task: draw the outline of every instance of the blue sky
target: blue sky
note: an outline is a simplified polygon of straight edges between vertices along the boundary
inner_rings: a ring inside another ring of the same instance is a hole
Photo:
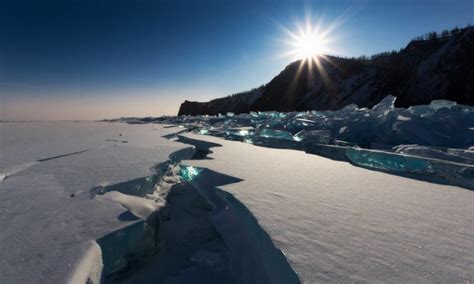
[[[169,114],[175,114],[183,99],[206,100],[253,88],[268,82],[293,59],[279,56],[289,48],[283,41],[289,39],[279,26],[294,30],[298,21],[303,21],[308,13],[314,22],[320,21],[323,29],[335,22],[339,24],[329,35],[335,40],[328,46],[334,54],[344,56],[370,55],[378,52],[402,48],[414,37],[433,30],[438,31],[473,23],[474,1],[448,0],[400,1],[373,0],[355,1],[213,1],[87,0],[39,1],[5,0],[0,2],[0,119],[91,119],[135,115],[139,116]]]

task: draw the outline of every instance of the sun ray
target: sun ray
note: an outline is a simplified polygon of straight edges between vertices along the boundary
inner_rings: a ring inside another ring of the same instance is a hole
[[[288,101],[281,103],[291,104],[294,99],[294,92],[300,81],[301,75],[307,78],[308,89],[311,90],[315,82],[317,77],[319,77],[330,98],[334,102],[338,102],[338,98],[337,91],[326,69],[330,66],[335,68],[340,69],[334,61],[328,54],[334,54],[332,48],[336,39],[332,33],[346,21],[351,11],[346,11],[326,28],[323,27],[322,16],[317,21],[313,21],[310,13],[306,12],[303,21],[296,20],[295,29],[291,30],[279,24],[280,29],[287,35],[287,39],[283,42],[288,46],[288,49],[282,53],[280,57],[291,58],[299,61],[294,77],[291,81],[286,92]]]
[[[293,78],[286,91],[286,96],[283,97],[285,97],[291,99],[289,100],[294,100],[295,90],[297,86],[297,82],[300,77],[301,74],[305,65],[305,63],[306,59],[302,60],[301,60],[299,64],[296,72],[294,77]],[[280,107],[284,107],[286,105],[291,105],[292,102],[291,101],[289,102],[283,102],[284,104]]]

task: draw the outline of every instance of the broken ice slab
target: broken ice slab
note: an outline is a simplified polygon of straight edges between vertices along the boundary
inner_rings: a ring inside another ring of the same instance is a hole
[[[469,130],[467,126],[474,124],[474,115],[471,119],[468,115],[454,113],[448,114],[440,114],[436,113],[431,116],[427,117],[412,119],[408,121],[398,122],[394,123],[392,127],[393,131],[396,135],[391,140],[395,139],[402,143],[390,143],[395,145],[400,144],[415,144],[427,146],[454,148],[466,148],[474,143],[474,132]]]
[[[438,178],[442,179],[441,181],[445,183],[465,187],[474,190],[474,165],[470,164],[463,164],[459,163],[447,162],[439,160],[434,160],[432,164],[436,175]]]
[[[293,140],[284,139],[268,137],[256,136],[252,136],[254,137],[248,137],[244,138],[244,142],[261,146],[273,148],[288,149],[303,150],[302,145],[300,142]]]
[[[251,136],[255,134],[255,129],[252,127],[240,127],[238,128],[229,128],[226,132],[227,135],[233,135],[243,137],[247,136]]]
[[[255,135],[255,129],[251,127],[243,127],[241,128],[231,128],[226,130],[225,133],[224,138],[228,140],[240,141],[244,141],[245,138],[248,138]]]
[[[348,161],[348,160],[345,153],[346,153],[346,147],[347,146],[318,144],[304,143],[303,146],[305,152],[308,153],[317,155],[325,157],[330,159],[342,161]]]
[[[311,120],[304,118],[296,118],[295,120],[299,122],[306,123],[307,125],[309,124],[313,124],[317,123],[313,120]]]
[[[297,141],[298,142],[304,141],[303,140],[305,136],[305,132],[307,131],[304,130],[302,130],[300,131],[294,135],[293,136],[293,140]]]
[[[371,109],[371,111],[379,115],[385,115],[389,113],[390,111],[394,110],[394,106],[396,99],[396,97],[390,95],[386,97]]]
[[[284,139],[289,140],[293,140],[293,136],[290,132],[282,130],[277,130],[266,128],[265,128],[259,132],[258,135],[261,137],[267,138]]]
[[[409,113],[418,117],[424,117],[432,115],[436,111],[428,105],[418,105],[416,106],[411,106],[407,109]]]
[[[305,143],[324,144],[329,144],[331,140],[331,134],[329,130],[316,130],[308,131],[302,130],[294,135],[293,138],[296,141],[301,141]]]
[[[103,195],[109,192],[116,191],[125,194],[135,196],[143,197],[154,190],[154,186],[162,175],[158,172],[157,174],[145,177],[135,179],[127,181],[114,184],[102,186],[96,186],[90,190],[91,197],[98,195]]]
[[[363,149],[356,147],[348,147],[346,150],[346,156],[353,164],[368,168],[378,169],[390,172],[413,174],[422,174],[418,177],[425,178],[437,182],[465,187],[470,189],[474,189],[474,165],[470,164],[457,163],[443,160],[421,157],[390,152],[379,151],[375,150]]]
[[[253,137],[244,137],[243,140],[243,142],[250,144],[254,144],[254,142]]]
[[[429,105],[430,107],[436,111],[442,108],[449,108],[449,109],[454,106],[458,104],[457,103],[453,101],[445,100],[433,100]]]
[[[234,134],[236,135],[244,137],[245,136],[249,136],[250,134],[249,130],[243,129],[238,131]]]
[[[356,147],[348,147],[346,150],[346,156],[354,164],[366,167],[390,171],[403,172],[409,172],[430,173],[434,170],[428,161],[419,158],[393,153],[374,150],[364,149]]]
[[[392,148],[393,152],[397,153],[428,158],[432,158],[440,160],[451,161],[451,162],[469,164],[474,165],[474,150],[466,149],[445,148],[437,147],[429,147],[417,145],[399,145]]]
[[[200,174],[201,170],[201,169],[191,166],[186,166],[182,165],[180,171],[180,175],[183,180],[187,181],[191,181],[193,180]]]
[[[284,129],[293,133],[300,132],[298,131],[305,130],[309,130],[314,127],[318,127],[320,125],[316,121],[304,118],[298,117],[297,113],[294,118],[287,121],[283,126]]]
[[[255,129],[251,127],[243,127],[241,128],[235,129],[231,129],[232,133],[236,135],[244,137],[247,136],[251,136],[255,134]]]

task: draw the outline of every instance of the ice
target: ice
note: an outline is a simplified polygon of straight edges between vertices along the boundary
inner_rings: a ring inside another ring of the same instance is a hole
[[[412,106],[406,109],[395,107],[396,97],[388,96],[370,109],[349,105],[338,111],[312,111],[281,113],[272,111],[214,117],[210,116],[188,116],[155,118],[154,123],[170,123],[180,125],[197,133],[205,134],[267,147],[297,149],[335,159],[349,161],[356,165],[387,171],[398,172],[423,173],[424,179],[428,178],[425,173],[438,182],[466,186],[473,189],[469,182],[456,182],[457,177],[465,176],[465,172],[470,172],[469,166],[473,164],[472,159],[452,158],[460,153],[464,153],[474,145],[474,108],[444,100],[436,100],[427,105]],[[423,158],[431,158],[446,162],[459,162],[467,167],[445,163],[441,168],[434,169],[431,162],[424,162]],[[400,145],[415,145],[424,151],[404,150],[397,150]],[[420,171],[418,165],[428,163],[433,169]],[[119,121],[134,122],[138,120],[124,118]]]
[[[465,187],[469,189],[474,189],[474,164],[472,160],[472,151],[467,150],[447,149],[429,149],[404,145],[393,148],[395,152],[380,151],[376,150],[362,149],[358,147],[352,147],[346,148],[345,155],[353,164],[368,168],[400,173],[409,173],[411,177]]]
[[[374,150],[366,150],[359,148],[351,147],[346,149],[346,155],[352,163],[366,167],[391,171],[406,172],[432,173],[433,169],[429,161],[414,157]]]
[[[434,110],[436,111],[442,108],[451,108],[457,104],[456,102],[445,100],[434,100],[430,103],[430,107]]]
[[[393,150],[396,153],[404,154],[422,157],[431,158],[448,161],[467,164],[474,165],[474,149],[466,149],[444,148],[428,147],[424,146],[414,145],[399,145],[393,148]]]
[[[293,140],[293,136],[290,132],[281,130],[275,130],[267,128],[264,128],[257,134],[261,137],[267,138],[282,139],[289,140]]]
[[[102,276],[102,265],[109,265],[102,260],[104,249],[97,246],[97,240],[113,232],[126,232],[126,228],[145,222],[135,217],[147,218],[154,209],[150,201],[137,197],[142,191],[155,190],[151,183],[160,174],[157,165],[170,159],[170,154],[191,147],[160,137],[177,131],[151,125],[137,125],[85,122],[75,123],[0,123],[2,146],[0,164],[9,176],[0,182],[0,283],[35,283],[40,282],[63,283],[76,283],[99,282]],[[109,139],[126,139],[129,143],[125,144],[105,141]],[[102,195],[94,194],[94,188],[103,188]],[[143,231],[137,231],[137,235],[145,235]]]
[[[306,131],[304,130],[302,130],[293,135],[293,140],[298,141],[296,142],[301,142],[304,138],[305,137],[305,133]]]
[[[260,225],[270,236],[277,248],[282,250],[302,283],[394,282],[399,283],[428,282],[469,282],[474,276],[472,269],[474,232],[472,228],[472,205],[474,201],[472,192],[455,186],[440,185],[371,170],[297,151],[281,149],[273,149],[220,139],[215,137],[183,134],[187,137],[223,145],[212,149],[211,159],[184,161],[189,165],[206,168],[243,179],[241,182],[220,186],[222,190],[231,194],[249,209]],[[425,167],[412,164],[415,169]],[[245,230],[246,235],[252,235],[249,230]]]
[[[294,139],[297,141],[301,141],[304,143],[325,144],[329,144],[331,140],[331,135],[329,130],[313,130],[307,131],[303,130],[294,135]]]
[[[243,142],[250,144],[254,144],[254,141],[250,138],[245,138],[244,137]]]
[[[392,111],[394,110],[394,106],[396,99],[395,97],[391,96],[386,96],[386,97],[371,109],[374,114],[381,116],[386,115]],[[349,108],[347,109],[343,109],[343,111],[355,111],[355,108]]]
[[[129,120],[136,125],[117,123],[51,123],[0,124],[2,134],[1,171],[7,178],[0,181],[0,282],[11,283],[51,282],[56,283],[121,282],[126,283],[161,282],[229,283],[368,282],[466,282],[472,279],[472,192],[456,187],[419,181],[425,175],[439,183],[450,183],[468,188],[474,179],[472,147],[452,148],[400,143],[392,145],[373,133],[358,136],[378,150],[358,147],[349,136],[339,136],[339,129],[346,127],[344,133],[361,133],[366,122],[388,130],[400,115],[414,118],[407,110],[392,109],[389,102],[387,106],[379,109],[384,121],[378,124],[371,120],[371,110],[349,107],[342,110],[347,119],[338,119],[335,112],[255,113],[249,115],[152,118]],[[455,121],[469,112],[469,108],[456,105],[432,111]],[[147,123],[169,121],[182,128]],[[302,150],[346,162],[334,161],[293,149]],[[446,114],[450,109],[462,114]],[[207,135],[199,135],[203,129],[208,131]],[[24,151],[18,145],[31,147]],[[268,138],[258,134],[268,132]]]
[[[101,249],[96,242],[90,242],[89,244],[90,246],[85,252],[81,259],[80,263],[76,266],[75,270],[71,275],[70,279],[68,279],[67,283],[87,283],[97,279],[101,279],[102,271],[103,270],[102,253]]]
[[[186,181],[191,181],[196,178],[199,174],[201,170],[192,166],[182,166],[180,170],[180,174],[182,178]]]
[[[141,219],[146,220],[150,217],[150,215],[157,211],[158,207],[157,203],[150,200],[134,196],[127,195],[116,191],[105,195],[105,197],[112,200],[117,202],[137,217]]]

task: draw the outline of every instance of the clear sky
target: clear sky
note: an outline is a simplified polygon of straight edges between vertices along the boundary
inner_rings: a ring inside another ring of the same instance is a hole
[[[239,1],[222,0],[218,1],[86,0],[38,1],[0,0],[0,119],[25,120],[96,119],[126,116],[158,116],[164,114],[176,114],[180,103],[185,100],[206,100],[250,89],[268,82],[293,59],[281,56],[289,46],[283,42],[289,39],[281,27],[294,30],[298,21],[303,21],[309,13],[313,22],[320,22],[323,29],[332,25],[330,49],[332,54],[344,56],[370,55],[379,52],[402,48],[414,37],[430,31],[439,31],[474,23],[474,0],[430,0],[392,1],[382,0],[348,1]]]

